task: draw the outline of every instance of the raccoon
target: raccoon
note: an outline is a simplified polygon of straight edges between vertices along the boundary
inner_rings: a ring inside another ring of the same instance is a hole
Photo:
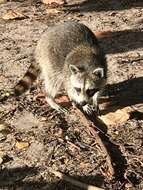
[[[32,80],[35,80],[37,75],[40,69],[41,75],[44,80],[46,95],[46,99],[49,105],[53,108],[60,112],[66,113],[67,110],[56,103],[54,99],[61,88],[64,88],[67,94],[71,101],[77,104],[82,107],[87,114],[91,114],[94,110],[98,112],[98,98],[102,90],[106,83],[107,73],[107,65],[105,55],[99,44],[97,39],[93,32],[89,28],[83,24],[77,22],[70,21],[62,23],[54,25],[56,26],[49,27],[47,31],[43,34],[37,45],[36,49],[35,54],[36,63],[31,65],[23,80],[21,80],[15,89],[16,94],[21,94],[27,89],[28,89],[32,82]],[[35,69],[37,64],[39,69]]]

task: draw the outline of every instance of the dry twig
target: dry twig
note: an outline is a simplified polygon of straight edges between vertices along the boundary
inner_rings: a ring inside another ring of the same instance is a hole
[[[95,186],[86,184],[82,182],[76,180],[58,171],[52,170],[50,170],[51,174],[52,172],[53,174],[61,179],[71,183],[72,184],[80,188],[87,190],[105,190],[103,188],[99,188]]]

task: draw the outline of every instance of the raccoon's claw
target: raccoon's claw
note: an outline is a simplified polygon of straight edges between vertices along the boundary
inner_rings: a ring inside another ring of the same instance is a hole
[[[64,108],[55,102],[53,99],[46,97],[46,100],[49,105],[54,109],[61,113],[67,114],[68,112],[68,110]]]
[[[98,106],[95,107],[91,105],[87,104],[84,106],[83,105],[83,110],[89,115],[93,114],[93,112],[96,112],[98,116],[99,114],[100,116],[100,111]]]
[[[94,110],[95,111],[93,106],[92,106],[88,104],[86,104],[86,105],[82,107],[85,112],[89,115],[93,114]]]
[[[68,114],[68,110],[61,106],[57,104],[55,104],[53,108],[59,112],[59,113]]]

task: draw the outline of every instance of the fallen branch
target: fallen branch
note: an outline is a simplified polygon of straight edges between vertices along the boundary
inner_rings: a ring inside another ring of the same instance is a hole
[[[85,127],[89,130],[87,132],[91,135],[95,137],[96,141],[99,145],[101,149],[104,153],[106,155],[106,159],[108,166],[109,174],[109,178],[112,179],[115,173],[114,169],[112,165],[111,159],[106,148],[99,135],[98,136],[98,132],[95,130],[95,126],[92,121],[88,120],[84,114],[76,107],[75,111],[76,111],[77,114],[80,118],[80,120],[84,126],[87,126]]]
[[[55,175],[55,176],[60,178],[61,179],[71,183],[72,184],[80,188],[87,190],[105,190],[103,188],[99,188],[95,186],[86,184],[82,182],[76,180],[71,177],[67,176],[64,174],[58,171],[52,170],[50,170],[51,173]]]

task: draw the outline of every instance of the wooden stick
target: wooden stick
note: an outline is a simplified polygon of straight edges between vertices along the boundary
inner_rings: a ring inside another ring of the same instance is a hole
[[[88,133],[91,135],[92,133],[93,137],[94,135],[97,142],[106,156],[106,160],[108,165],[109,175],[110,179],[112,179],[115,173],[114,169],[112,165],[111,159],[105,146],[98,134],[98,132],[94,129],[95,127],[96,126],[92,123],[94,122],[92,122],[86,118],[84,114],[76,107],[75,112],[76,110],[77,114],[80,118],[80,120],[84,126],[85,126],[89,129]]]
[[[68,176],[67,176],[64,174],[58,171],[52,170],[50,168],[50,172],[54,174],[55,176],[60,178],[61,179],[71,183],[72,184],[80,188],[87,190],[105,190],[103,188],[99,188],[95,186],[86,184],[82,182],[76,180]]]

